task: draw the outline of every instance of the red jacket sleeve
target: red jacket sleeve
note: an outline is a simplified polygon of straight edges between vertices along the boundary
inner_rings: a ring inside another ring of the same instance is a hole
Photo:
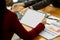
[[[14,33],[15,33],[23,39],[26,40],[31,40],[35,37],[43,30],[45,29],[43,28],[45,28],[43,24],[41,22],[40,24],[35,27],[37,28],[34,28],[30,31],[29,32],[25,30],[25,29],[19,21],[16,15],[14,13],[11,18],[12,18],[12,28]]]

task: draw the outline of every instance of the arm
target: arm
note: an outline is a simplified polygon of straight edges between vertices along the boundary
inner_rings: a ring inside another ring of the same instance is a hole
[[[60,0],[56,0],[51,4],[55,7],[60,8],[60,4],[59,6],[60,3]]]
[[[43,8],[54,2],[54,0],[43,0],[29,7],[32,8],[35,10],[38,10]]]
[[[14,5],[18,5],[26,7],[30,6],[40,1],[41,0],[31,0],[33,1],[29,1],[20,3],[12,4]]]
[[[31,1],[24,2],[25,6],[23,7],[28,7],[42,0],[33,0]]]
[[[41,0],[31,0],[33,1],[29,1],[20,3],[16,3],[12,5],[12,10],[15,10],[19,7],[24,7],[25,8],[30,6],[40,1]]]
[[[40,24],[35,27],[37,28],[34,28],[30,31],[29,32],[25,30],[21,23],[19,21],[16,15],[14,14],[13,13],[12,20],[12,26],[13,24],[12,28],[13,32],[19,35],[22,39],[29,40],[30,38],[30,40],[37,36],[40,32],[44,30],[44,28],[45,28],[43,24],[41,22]]]

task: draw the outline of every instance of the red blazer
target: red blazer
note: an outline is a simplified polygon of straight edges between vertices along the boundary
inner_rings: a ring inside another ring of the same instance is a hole
[[[6,40],[11,40],[12,37],[14,33],[15,33],[23,39],[26,40],[31,40],[35,37],[45,28],[43,24],[41,22],[40,24],[35,27],[37,28],[34,28],[30,31],[29,32],[25,30],[21,23],[19,21],[15,13],[11,12],[12,11],[7,10],[6,14],[4,15],[3,26],[3,39]]]

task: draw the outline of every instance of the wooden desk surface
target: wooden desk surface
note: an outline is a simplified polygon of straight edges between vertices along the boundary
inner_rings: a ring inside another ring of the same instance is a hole
[[[60,18],[60,8],[56,8],[51,6],[47,6],[46,8],[40,9],[43,11],[51,14],[52,15]],[[48,40],[46,39],[41,36],[38,36],[33,39],[34,40]],[[30,28],[25,25],[23,25],[27,31],[30,31],[32,29]],[[60,36],[53,39],[54,40],[60,40]]]
[[[52,15],[57,17],[60,18],[60,8],[56,8],[52,6],[47,6],[46,8],[40,9],[43,11],[51,14]]]

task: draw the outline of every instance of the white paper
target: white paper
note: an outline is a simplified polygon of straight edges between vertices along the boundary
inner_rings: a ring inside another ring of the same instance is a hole
[[[20,22],[33,28],[36,27],[37,23],[38,25],[44,18],[45,16],[46,15],[34,10],[28,9],[25,14],[22,18]]]
[[[46,18],[46,21],[48,24],[45,24],[45,28],[44,31],[43,31],[39,34],[40,35],[48,39],[52,39],[60,35],[60,25],[59,25],[60,23],[57,22],[56,20],[53,20],[53,19],[58,19],[59,20],[60,19],[53,16],[49,16],[48,18]],[[53,18],[53,19],[48,19],[48,18]],[[49,24],[49,25],[48,25]]]

